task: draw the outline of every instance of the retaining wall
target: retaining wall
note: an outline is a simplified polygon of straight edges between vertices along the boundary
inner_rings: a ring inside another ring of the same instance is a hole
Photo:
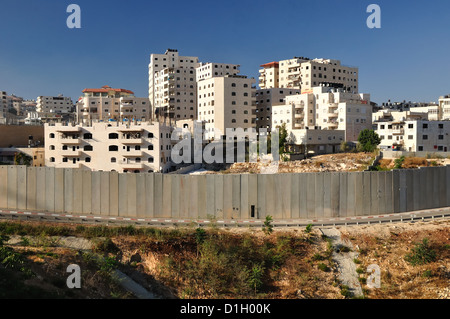
[[[79,214],[92,214],[102,216],[182,218],[212,218],[237,219],[264,218],[269,214],[275,219],[313,219],[323,217],[341,217],[362,216],[430,209],[450,206],[450,167],[429,167],[413,170],[396,170],[388,172],[343,172],[276,174],[261,175],[253,174],[231,175],[185,175],[152,173],[134,174],[125,174],[114,172],[94,172],[87,170],[13,166],[0,166],[0,208],[12,210],[42,211]]]

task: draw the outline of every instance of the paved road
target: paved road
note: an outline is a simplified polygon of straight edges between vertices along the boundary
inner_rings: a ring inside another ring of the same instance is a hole
[[[58,214],[46,212],[18,211],[0,210],[0,219],[19,220],[30,220],[48,222],[77,223],[84,224],[107,224],[114,225],[133,224],[137,226],[157,226],[162,227],[195,225],[199,227],[211,225],[215,225],[219,227],[262,227],[264,221],[253,219],[220,219],[215,221],[203,219],[179,219],[157,218],[138,218],[116,217],[88,215],[80,215],[60,213]],[[330,227],[381,223],[400,222],[408,222],[427,221],[450,218],[450,207],[405,213],[368,216],[361,216],[338,218],[301,219],[281,220],[273,220],[273,227],[304,227],[311,223],[313,226]]]

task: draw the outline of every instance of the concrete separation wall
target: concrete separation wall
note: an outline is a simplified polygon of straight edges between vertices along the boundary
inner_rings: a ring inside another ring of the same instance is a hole
[[[209,218],[226,219],[263,219],[269,214],[275,219],[306,219],[365,216],[438,208],[450,206],[450,166],[442,167],[429,167],[413,170],[396,170],[388,172],[334,172],[320,173],[213,175],[188,175],[149,173],[137,174],[110,172],[92,172],[87,170],[13,166],[0,166],[0,209],[15,211],[30,211],[119,217],[205,219]]]

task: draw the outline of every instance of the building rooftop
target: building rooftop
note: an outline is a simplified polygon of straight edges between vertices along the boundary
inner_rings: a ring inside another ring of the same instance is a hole
[[[84,93],[107,93],[112,91],[121,93],[125,93],[134,94],[134,92],[129,90],[117,88],[112,88],[106,85],[101,88],[87,88],[82,91]]]

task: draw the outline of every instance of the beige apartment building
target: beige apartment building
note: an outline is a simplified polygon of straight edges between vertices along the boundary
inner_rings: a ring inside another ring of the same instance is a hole
[[[372,129],[372,108],[369,94],[357,94],[345,92],[343,89],[339,89],[327,87],[314,87],[311,93],[305,93],[298,95],[287,96],[285,105],[273,106],[272,115],[272,127],[281,126],[284,122],[290,129],[303,129],[340,130],[345,131],[345,141],[356,141],[361,130],[366,129]]]
[[[272,107],[275,105],[285,105],[285,97],[292,95],[298,95],[302,92],[296,89],[274,88],[267,89],[262,89],[256,90],[255,96],[256,100],[256,106],[255,110],[256,120],[256,128],[258,131],[263,128],[268,130],[267,131],[271,131],[272,125]]]
[[[87,124],[92,122],[101,121],[132,121],[136,120],[143,121],[148,121],[151,116],[151,107],[148,98],[143,98],[135,97],[133,91],[122,89],[118,89],[107,86],[103,86],[102,88],[94,89],[85,89],[82,91],[84,95],[78,100],[76,108],[78,123],[83,123]]]
[[[448,152],[450,149],[450,137],[448,133],[450,130],[450,121],[431,121],[420,119],[422,120],[409,120],[401,121],[381,122],[377,123],[377,132],[381,140],[379,147],[382,149],[391,150],[399,150],[411,152]]]
[[[256,89],[252,86],[256,81],[252,78],[247,78],[247,76],[237,75],[215,76],[211,75],[211,77],[198,81],[198,120],[204,122],[207,139],[217,139],[226,134],[226,129],[233,129],[242,128],[245,130],[256,128],[256,117],[254,116],[255,104],[255,93]]]
[[[197,114],[196,83],[196,69],[199,65],[198,61],[198,57],[180,56],[177,50],[169,49],[163,54],[151,54],[149,68],[149,99],[153,109],[152,118],[155,114],[158,118],[165,117],[182,120],[187,119],[195,119]]]
[[[313,87],[320,86],[329,86],[337,88],[341,88],[348,92],[354,93],[358,93],[358,68],[341,65],[340,60],[324,59],[311,59],[304,57],[295,57],[292,59],[284,60],[277,62],[273,62],[261,65],[259,80],[259,85],[261,89],[274,88],[284,88],[299,89],[303,92],[308,93]]]
[[[53,125],[45,124],[45,165],[49,167],[89,169],[95,171],[140,172],[168,172],[171,168],[171,127],[157,122],[137,122],[125,124],[115,123],[111,124],[105,123],[95,123],[91,126],[78,125],[74,126],[58,124]]]
[[[50,96],[39,96],[36,101],[37,103],[36,108],[37,112],[42,113],[48,113],[65,114],[72,113],[74,105],[72,99],[69,97],[65,97],[62,95],[56,97]]]

